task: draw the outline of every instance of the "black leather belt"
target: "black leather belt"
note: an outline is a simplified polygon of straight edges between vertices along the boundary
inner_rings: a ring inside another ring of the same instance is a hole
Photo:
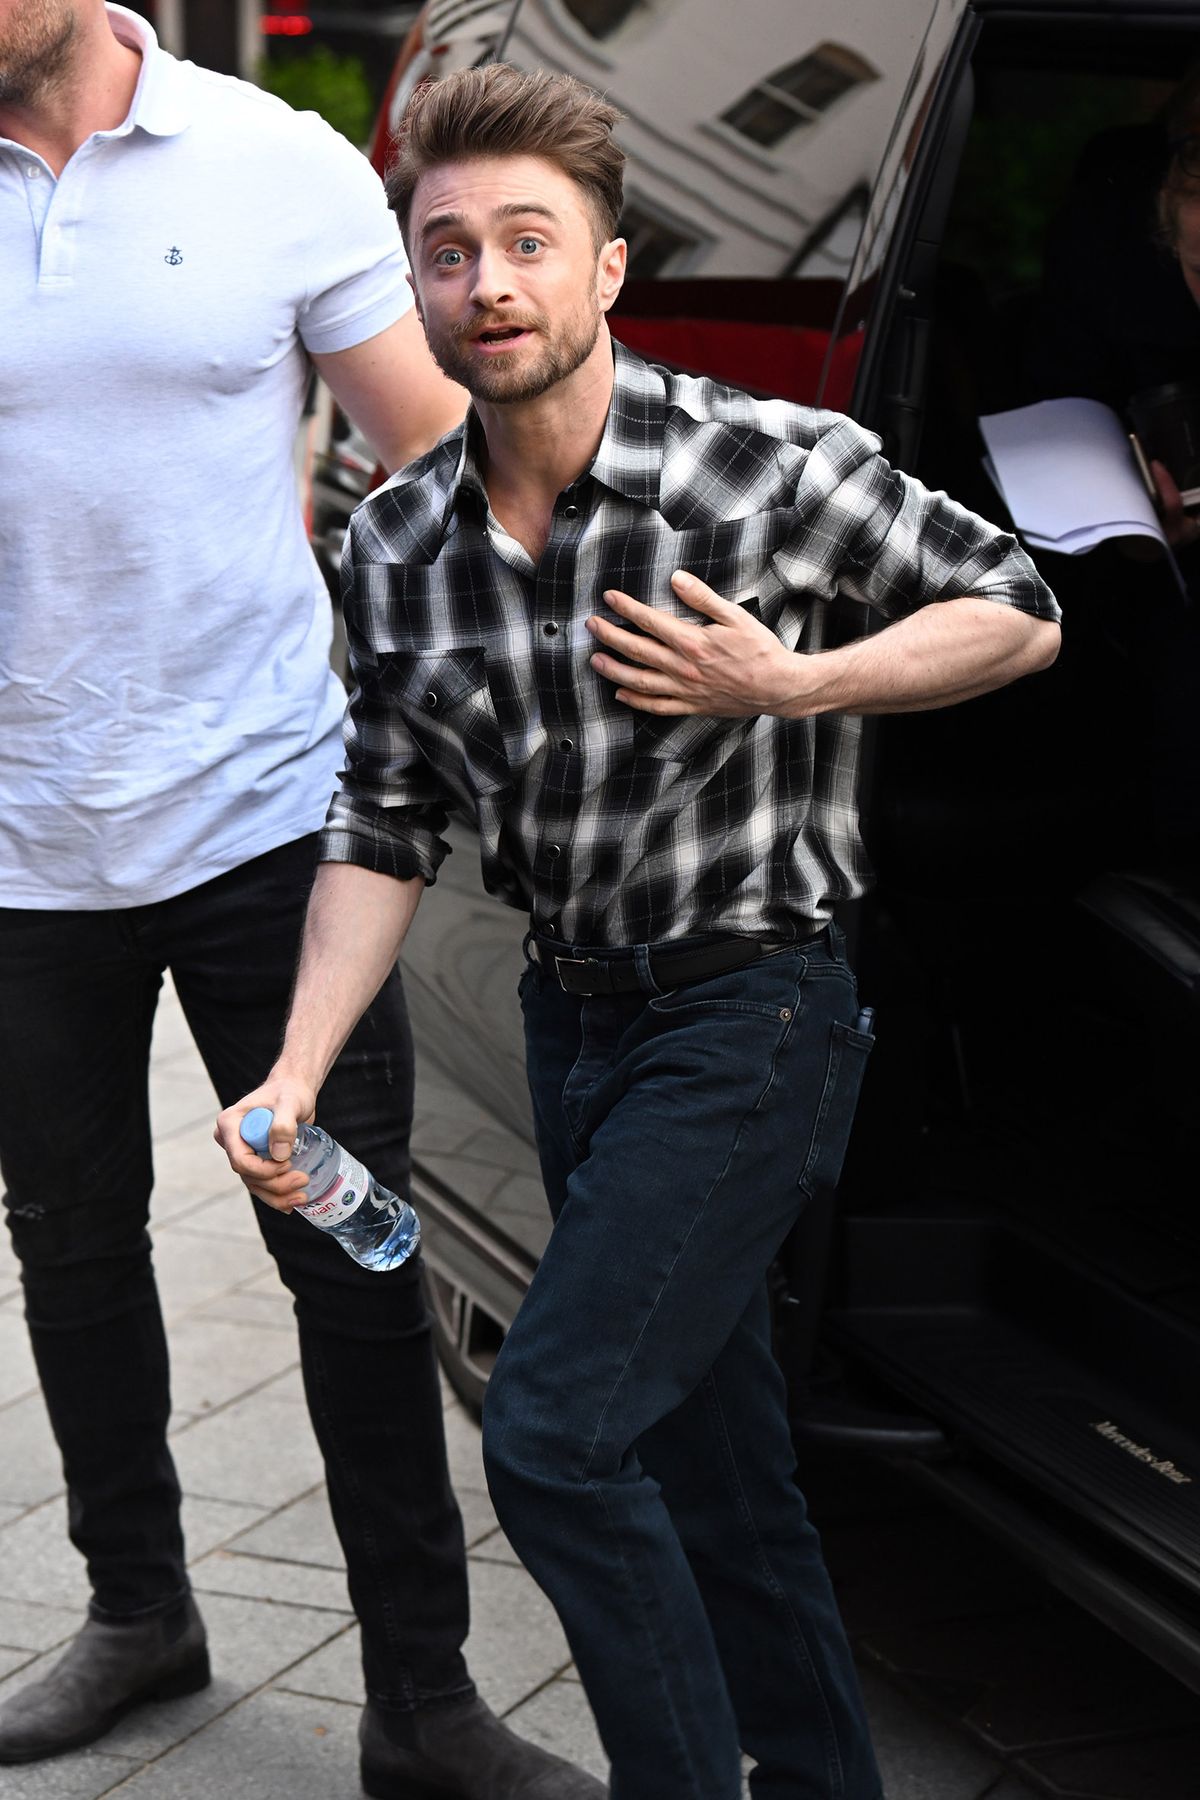
[[[684,941],[649,951],[648,968],[656,989],[663,991],[745,966],[782,947],[784,940],[725,936],[700,943]],[[629,951],[580,956],[567,955],[560,944],[534,937],[529,940],[531,953],[542,967],[569,994],[584,996],[630,993],[644,987],[635,959]]]

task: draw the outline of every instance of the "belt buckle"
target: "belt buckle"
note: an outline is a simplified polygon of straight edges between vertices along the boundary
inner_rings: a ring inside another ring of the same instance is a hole
[[[602,969],[603,965],[598,958],[577,959],[556,955],[554,959],[556,978],[564,992],[586,996],[598,990],[584,984],[586,978],[582,975],[573,981],[569,980],[564,972],[569,969],[582,971]]]

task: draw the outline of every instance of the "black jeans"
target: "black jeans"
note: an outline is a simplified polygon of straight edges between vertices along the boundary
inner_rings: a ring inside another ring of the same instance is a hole
[[[223,1105],[262,1080],[277,1052],[316,849],[315,837],[282,847],[177,897],[151,905],[97,913],[0,909],[0,1163],[13,1242],[23,1265],[26,1318],[68,1485],[71,1540],[87,1560],[96,1617],[123,1618],[162,1610],[187,1589],[177,1478],[165,1437],[170,1407],[167,1348],[153,1273],[147,1219],[153,1178],[147,1089],[151,1028],[163,971],[170,968],[185,1016]],[[461,1653],[469,1615],[462,1528],[447,1472],[439,1384],[416,1262],[384,1275],[365,1271],[319,1230],[254,1202],[264,1239],[295,1299],[304,1382],[362,1634],[367,1691],[392,1710],[473,1691]],[[320,1121],[395,1191],[408,1188],[413,1049],[398,973],[358,1026],[320,1096]]]

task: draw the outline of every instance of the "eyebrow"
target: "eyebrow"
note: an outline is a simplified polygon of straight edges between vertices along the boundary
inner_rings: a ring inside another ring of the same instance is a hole
[[[557,224],[560,218],[552,209],[541,203],[530,201],[506,203],[494,209],[492,216],[501,219],[511,219],[519,217],[536,216]],[[422,241],[443,228],[461,226],[464,221],[464,214],[457,210],[448,210],[436,214],[427,219],[421,230]]]

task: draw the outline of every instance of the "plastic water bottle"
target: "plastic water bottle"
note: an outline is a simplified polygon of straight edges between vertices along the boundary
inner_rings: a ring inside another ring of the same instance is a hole
[[[291,1166],[309,1175],[308,1199],[293,1209],[315,1226],[330,1233],[351,1257],[370,1270],[386,1271],[409,1259],[420,1243],[420,1224],[413,1207],[377,1182],[367,1169],[319,1127],[301,1124],[291,1148]],[[274,1114],[266,1107],[251,1109],[242,1120],[239,1132],[245,1142],[260,1155],[269,1158],[269,1132]]]

